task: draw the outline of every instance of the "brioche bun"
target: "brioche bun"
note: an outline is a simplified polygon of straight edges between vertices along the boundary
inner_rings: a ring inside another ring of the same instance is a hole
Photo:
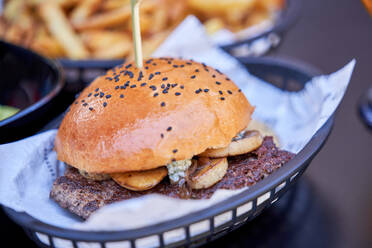
[[[173,161],[188,159],[203,152],[208,148],[217,148],[226,147],[239,132],[246,128],[251,119],[251,115],[254,109],[240,90],[226,75],[208,66],[189,60],[166,58],[144,60],[144,67],[140,70],[130,63],[115,67],[104,75],[97,78],[85,89],[71,106],[58,131],[55,141],[55,148],[58,155],[58,159],[78,169],[91,173],[112,173],[147,170],[163,166]]]

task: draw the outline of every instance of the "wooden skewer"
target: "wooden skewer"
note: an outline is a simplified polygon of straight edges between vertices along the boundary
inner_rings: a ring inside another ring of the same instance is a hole
[[[138,68],[142,68],[143,64],[142,48],[141,37],[140,23],[139,14],[139,9],[140,1],[142,0],[131,0],[132,23],[132,29],[133,39],[135,54],[135,61],[136,65]]]

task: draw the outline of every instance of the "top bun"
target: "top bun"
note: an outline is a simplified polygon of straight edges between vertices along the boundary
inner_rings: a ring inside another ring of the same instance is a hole
[[[71,106],[58,131],[55,141],[55,147],[59,159],[76,168],[93,173],[109,173],[146,170],[163,166],[173,161],[188,159],[203,152],[208,148],[219,148],[227,146],[233,137],[246,128],[251,119],[251,115],[254,109],[249,103],[245,96],[229,78],[219,71],[208,66],[193,61],[169,58],[153,58],[145,61],[142,70],[135,67],[133,63],[124,64],[111,69],[104,75],[97,78],[85,89]]]

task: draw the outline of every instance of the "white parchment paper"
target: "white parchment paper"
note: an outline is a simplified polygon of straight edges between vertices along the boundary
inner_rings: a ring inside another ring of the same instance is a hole
[[[84,222],[60,207],[48,197],[53,182],[57,176],[63,174],[64,164],[57,161],[53,146],[56,129],[20,141],[0,146],[0,203],[17,211],[23,211],[40,220],[58,226],[86,230],[118,230],[134,228],[148,225],[179,217],[212,205],[241,191],[218,190],[210,200],[178,200],[158,195],[150,195],[113,204],[99,210]],[[345,92],[355,64],[354,59],[343,68],[333,74],[317,77],[307,84],[304,90],[296,93],[283,92],[259,79],[252,76],[232,57],[215,47],[196,18],[188,17],[169,37],[155,53],[154,56],[180,56],[204,62],[224,72],[239,85],[252,104],[256,106],[254,117],[268,124],[278,135],[283,148],[295,152],[300,151],[316,132],[335,111]],[[201,227],[194,230],[203,230]]]

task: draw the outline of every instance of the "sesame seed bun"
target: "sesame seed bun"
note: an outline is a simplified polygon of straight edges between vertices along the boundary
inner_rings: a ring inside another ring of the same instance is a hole
[[[59,159],[76,168],[93,173],[110,173],[146,170],[163,166],[175,160],[184,160],[201,153],[208,148],[218,148],[227,146],[235,135],[246,128],[251,119],[251,115],[254,109],[240,90],[226,75],[208,66],[188,60],[184,60],[168,58],[147,59],[141,71],[135,67],[133,63],[125,64],[108,71],[105,75],[98,77],[85,89],[71,106],[58,131],[55,141],[55,147]]]

